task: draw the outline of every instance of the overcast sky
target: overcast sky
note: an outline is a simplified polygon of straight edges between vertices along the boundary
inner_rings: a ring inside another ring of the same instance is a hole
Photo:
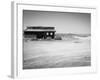
[[[91,15],[88,13],[79,13],[63,12],[59,12],[43,11],[37,11],[27,10],[23,10],[23,22],[24,30],[26,26],[48,26],[55,27],[56,31],[56,33],[75,33],[79,34],[77,33],[81,34],[79,33],[84,34],[90,34],[91,32]]]

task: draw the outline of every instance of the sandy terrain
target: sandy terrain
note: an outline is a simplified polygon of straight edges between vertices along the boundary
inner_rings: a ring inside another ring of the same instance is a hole
[[[91,65],[91,58],[90,43],[90,39],[88,38],[89,39],[85,38],[87,39],[81,39],[78,41],[67,41],[62,40],[46,41],[30,41],[24,42],[23,60],[23,69],[31,69],[46,68],[51,68],[70,67],[74,67],[89,66]]]

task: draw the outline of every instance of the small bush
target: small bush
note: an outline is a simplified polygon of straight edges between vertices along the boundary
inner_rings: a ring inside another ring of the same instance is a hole
[[[63,39],[59,36],[55,36],[55,40],[61,40]]]
[[[48,40],[49,40],[53,39],[50,37],[45,38]]]

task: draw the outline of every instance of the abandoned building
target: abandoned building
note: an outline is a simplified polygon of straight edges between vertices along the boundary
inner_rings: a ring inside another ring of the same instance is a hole
[[[24,37],[26,38],[39,39],[54,39],[55,38],[55,34],[56,30],[55,32],[55,27],[51,27],[37,26],[31,26],[27,27],[24,31]]]

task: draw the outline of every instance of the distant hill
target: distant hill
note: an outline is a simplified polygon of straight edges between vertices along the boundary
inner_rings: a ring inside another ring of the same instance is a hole
[[[64,34],[66,33],[58,33],[54,34],[57,36],[70,37],[76,36],[81,37],[88,37],[92,35],[90,34],[80,34],[68,33]]]
[[[66,33],[57,33],[56,32],[55,37],[60,39],[61,38],[63,40],[79,40],[81,38],[86,38],[91,36],[91,34],[80,34],[68,33],[64,34]]]

